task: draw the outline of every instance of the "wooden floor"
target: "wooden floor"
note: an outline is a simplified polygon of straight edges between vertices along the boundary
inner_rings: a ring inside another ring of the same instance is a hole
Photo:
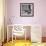
[[[27,40],[28,41],[20,40],[16,40],[15,42],[15,39],[12,43],[12,41],[8,41],[10,42],[4,44],[3,46],[46,46],[46,37],[42,37],[42,41],[43,43],[38,44],[40,43],[31,43],[31,41]]]
[[[31,43],[30,41],[18,40],[14,41],[16,40],[12,41],[14,42],[10,41],[9,42],[4,44],[3,46],[46,46],[46,43]]]
[[[16,40],[16,41],[11,42],[13,41],[11,41],[7,43],[6,43],[2,46],[31,46],[31,42],[29,41],[20,40]]]

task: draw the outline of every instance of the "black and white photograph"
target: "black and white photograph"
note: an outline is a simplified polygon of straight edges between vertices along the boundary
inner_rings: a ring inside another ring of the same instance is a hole
[[[20,16],[23,17],[33,17],[34,15],[34,3],[20,3]]]

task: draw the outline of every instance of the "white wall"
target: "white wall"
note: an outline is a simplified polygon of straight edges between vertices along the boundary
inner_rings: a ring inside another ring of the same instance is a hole
[[[8,24],[11,24],[12,21],[12,24],[38,24],[42,25],[42,27],[45,27],[45,28],[43,28],[43,36],[46,36],[46,33],[44,32],[46,32],[46,0],[7,0],[7,14],[8,18],[7,16],[8,20]],[[34,5],[34,17],[20,17],[20,3],[32,3],[33,1]],[[8,17],[12,18],[11,19],[11,23],[10,21]]]
[[[2,35],[3,37],[3,31],[2,33],[3,29],[2,31],[3,27],[2,28],[3,24],[3,0],[0,0],[0,41],[4,40],[3,39]],[[2,37],[2,38],[1,39],[1,37]]]

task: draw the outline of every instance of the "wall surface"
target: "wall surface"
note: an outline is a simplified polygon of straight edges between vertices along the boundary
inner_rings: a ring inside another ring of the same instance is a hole
[[[3,0],[0,0],[0,41],[3,41],[4,39],[4,25],[3,27],[4,23],[3,24],[4,20],[3,22],[4,19],[3,9],[4,10],[3,4]]]
[[[7,24],[12,24],[10,23],[15,24],[38,24],[42,25],[43,37],[46,37],[46,0],[7,0]],[[32,3],[33,1],[34,5],[34,17],[20,17],[20,3]],[[9,18],[10,18],[10,19],[9,20]]]
[[[3,38],[2,35],[3,37],[2,27],[3,29],[2,25],[3,27],[3,0],[0,0],[0,40],[1,42]],[[2,32],[2,33],[1,34],[1,32]],[[2,38],[1,38],[1,37],[2,37]]]

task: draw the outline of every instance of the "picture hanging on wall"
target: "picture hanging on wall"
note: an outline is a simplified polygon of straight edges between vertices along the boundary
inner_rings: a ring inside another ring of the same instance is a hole
[[[23,17],[33,17],[34,15],[34,3],[20,3],[20,16]]]

